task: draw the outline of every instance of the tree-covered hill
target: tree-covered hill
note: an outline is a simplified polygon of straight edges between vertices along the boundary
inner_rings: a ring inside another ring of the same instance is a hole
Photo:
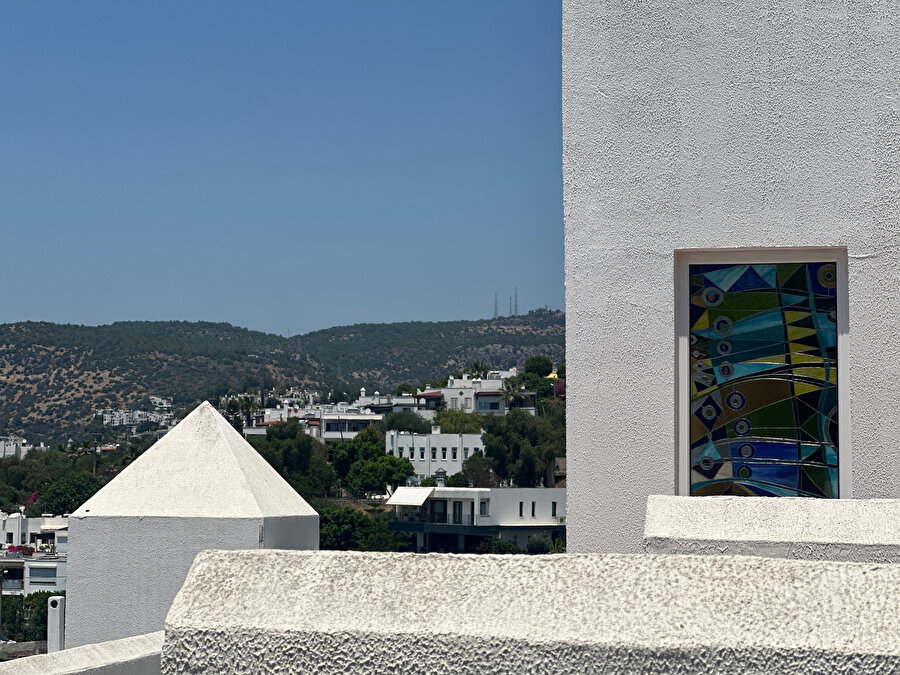
[[[101,408],[134,407],[148,395],[172,396],[177,407],[232,391],[241,392],[263,386],[288,385],[323,390],[353,391],[360,386],[390,390],[402,382],[421,383],[480,360],[495,368],[521,367],[527,357],[542,353],[558,364],[564,357],[564,313],[538,309],[523,316],[471,321],[364,324],[327,329],[289,338],[219,323],[199,322],[121,322],[97,327],[33,322],[0,325],[0,434],[15,433],[34,441],[76,437],[91,430],[93,411]]]

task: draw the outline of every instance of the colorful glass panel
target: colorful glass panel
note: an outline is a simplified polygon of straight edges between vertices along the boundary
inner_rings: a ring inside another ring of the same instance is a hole
[[[690,478],[692,495],[740,495],[838,497],[837,274],[835,262],[806,263],[690,265]]]

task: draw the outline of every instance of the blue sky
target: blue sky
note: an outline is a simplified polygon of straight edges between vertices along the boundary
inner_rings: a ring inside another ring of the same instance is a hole
[[[454,2],[178,2],[0,3],[0,322],[32,320],[93,324],[136,319],[213,320],[284,334],[354,323],[490,317],[496,291],[503,314],[517,285],[520,313],[539,306],[563,308],[563,257],[559,2],[529,1]]]

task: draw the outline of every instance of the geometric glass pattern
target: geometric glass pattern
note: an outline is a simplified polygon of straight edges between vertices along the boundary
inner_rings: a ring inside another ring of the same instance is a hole
[[[839,496],[838,473],[837,268],[834,262],[805,263],[690,265],[690,494],[695,495],[749,495],[823,497],[835,498]]]

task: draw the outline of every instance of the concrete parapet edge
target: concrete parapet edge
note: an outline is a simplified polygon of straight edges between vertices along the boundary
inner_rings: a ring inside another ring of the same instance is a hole
[[[647,500],[644,536],[644,550],[652,554],[750,555],[803,560],[825,560],[849,562],[900,563],[900,500],[830,500],[803,498],[694,497],[651,495]]]
[[[167,617],[161,672],[488,672],[681,672],[686,673],[829,672],[880,673],[900,669],[900,623],[893,610],[900,596],[900,567],[733,556],[577,555],[529,556],[478,556],[266,551],[200,553]]]
[[[18,659],[0,664],[0,674],[35,675],[158,675],[160,671],[160,662],[164,631],[158,631],[153,633],[78,647],[53,653]]]

